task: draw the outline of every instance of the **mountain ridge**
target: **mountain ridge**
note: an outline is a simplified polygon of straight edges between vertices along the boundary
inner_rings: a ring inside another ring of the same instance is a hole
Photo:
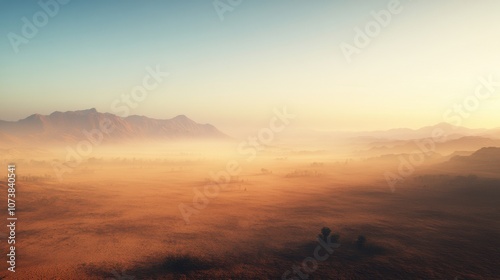
[[[103,129],[103,125],[113,127],[113,132],[106,133],[106,142],[119,142],[135,140],[165,140],[214,139],[225,140],[231,138],[210,124],[200,124],[182,114],[170,119],[155,119],[144,116],[134,115],[122,117],[109,113],[102,113],[93,108],[89,109],[63,112],[55,111],[48,115],[34,114],[17,121],[0,121],[0,144],[30,143],[41,144],[66,142],[85,139],[85,133],[95,132]]]

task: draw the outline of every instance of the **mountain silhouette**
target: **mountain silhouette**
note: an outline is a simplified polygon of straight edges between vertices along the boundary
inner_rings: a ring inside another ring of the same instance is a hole
[[[135,115],[123,117],[108,113],[100,113],[94,107],[92,109],[62,112],[57,111],[47,115],[34,114],[18,121],[0,121],[0,144],[7,145],[12,145],[25,143],[44,144],[78,141],[85,138],[88,134],[102,132],[106,142],[118,142],[137,140],[181,140],[194,139],[229,139],[229,137],[210,124],[200,124],[183,115],[177,116],[171,119],[156,119]]]

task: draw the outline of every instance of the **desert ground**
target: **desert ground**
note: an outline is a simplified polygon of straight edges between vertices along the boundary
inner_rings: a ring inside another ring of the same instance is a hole
[[[5,279],[329,279],[499,279],[500,235],[500,174],[481,167],[474,171],[444,164],[432,167],[423,166],[393,189],[388,186],[382,174],[394,167],[380,160],[341,159],[327,153],[276,151],[264,151],[251,161],[234,153],[166,150],[140,154],[126,148],[127,153],[118,154],[116,149],[109,152],[99,150],[75,167],[60,180],[56,179],[47,155],[32,152],[30,157],[18,153],[1,163],[15,162],[17,170],[17,206],[18,216],[16,273],[9,272],[5,263],[0,276]],[[313,258],[318,242],[317,237],[324,226],[340,235],[340,245],[324,260],[304,264],[304,260]],[[209,173],[224,170],[230,160],[238,161],[241,171],[226,184],[220,181],[220,192],[196,198],[212,180]],[[193,208],[187,223],[178,205]],[[364,246],[356,246],[358,235],[367,237]],[[1,179],[2,192],[6,194],[6,181]],[[7,247],[5,240],[8,231],[3,230],[3,246]],[[7,208],[3,198],[0,207]],[[300,273],[293,273],[294,267],[300,269]]]

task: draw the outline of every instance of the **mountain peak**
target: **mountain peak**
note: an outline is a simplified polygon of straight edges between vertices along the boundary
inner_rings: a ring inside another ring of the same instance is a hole
[[[97,110],[95,108],[91,108],[89,109],[76,111],[74,112],[82,113],[86,114],[97,113]]]
[[[171,120],[173,120],[181,122],[195,122],[193,121],[185,115],[179,115],[175,117]]]
[[[83,115],[99,113],[98,112],[95,108],[91,108],[89,109],[82,110],[70,111],[63,112],[59,111],[55,111],[50,114],[50,116],[57,116],[67,114],[83,114]]]
[[[33,120],[41,121],[43,117],[43,115],[36,113],[38,114],[33,114],[24,119],[20,120],[23,121],[35,121]]]
[[[154,119],[143,116],[132,115],[124,118],[108,113],[100,113],[94,108],[83,110],[62,112],[56,111],[49,116],[35,114],[17,122],[8,123],[0,126],[0,133],[26,139],[33,137],[36,141],[57,143],[71,139],[82,139],[82,130],[98,129],[105,117],[109,123],[115,127],[112,134],[107,137],[108,141],[150,140],[197,139],[228,139],[228,137],[213,126],[201,124],[195,122],[184,115],[179,115],[171,119]]]

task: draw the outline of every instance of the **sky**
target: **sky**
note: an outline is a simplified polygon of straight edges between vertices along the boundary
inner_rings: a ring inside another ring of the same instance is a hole
[[[288,111],[297,114],[294,126],[323,130],[371,130],[404,127],[416,128],[439,123],[459,114],[453,106],[467,102],[469,110],[462,112],[460,124],[469,127],[500,127],[500,87],[496,86],[488,98],[474,100],[474,92],[481,86],[480,77],[500,82],[500,2],[492,0],[479,1],[451,0],[436,1],[410,0],[369,1],[325,0],[310,1],[298,0],[219,0],[219,11],[213,1],[199,0],[144,1],[116,0],[87,1],[75,0],[54,7],[55,0],[25,1],[0,0],[0,120],[18,120],[34,113],[49,114],[54,111],[64,111],[94,108],[101,112],[118,113],[117,107],[123,108],[123,96],[128,97],[148,79],[148,68],[170,73],[125,110],[119,112],[125,116],[134,114],[163,119],[183,114],[200,123],[210,123],[224,131],[266,128],[275,108],[287,107]],[[24,17],[30,24],[39,23],[35,34],[23,33]],[[390,15],[390,20],[375,24],[373,13]],[[368,42],[356,41],[357,28],[368,38]],[[342,47],[347,45],[358,50],[348,56]],[[42,7],[45,2],[50,6],[51,16]],[[372,31],[369,36],[366,29],[371,23]]]

